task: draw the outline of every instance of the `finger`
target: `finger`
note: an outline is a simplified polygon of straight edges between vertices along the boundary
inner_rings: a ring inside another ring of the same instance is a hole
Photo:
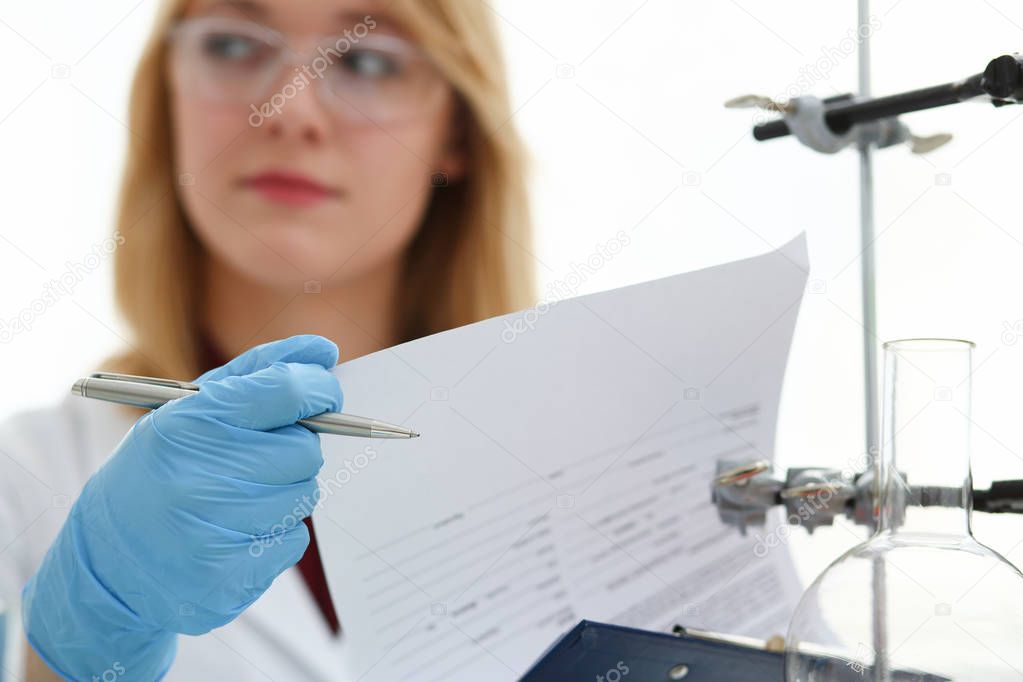
[[[223,365],[206,372],[192,382],[200,385],[207,381],[221,379],[226,377],[249,374],[265,368],[276,362],[297,362],[322,365],[326,369],[332,369],[337,363],[340,351],[335,343],[319,335],[303,334],[255,346]]]
[[[207,422],[189,425],[193,434],[205,427],[214,429],[217,433],[213,438],[200,437],[191,449],[187,462],[182,461],[178,467],[188,467],[188,471],[200,470],[210,472],[218,476],[272,486],[285,486],[300,483],[318,475],[323,463],[320,435],[300,425],[294,424],[262,432],[256,432],[216,422]],[[225,446],[225,438],[232,443]]]
[[[310,537],[308,529],[304,523],[299,523],[297,526],[285,532],[280,542],[275,542],[273,546],[261,556],[265,561],[264,570],[276,576],[297,563],[303,556],[310,541]],[[268,587],[272,579],[259,586],[263,589]]]
[[[217,477],[206,479],[189,490],[195,500],[193,513],[208,523],[249,536],[255,543],[268,536],[277,536],[300,525],[307,516],[311,515],[319,500],[318,483],[315,478],[284,485],[268,484],[226,477]]]
[[[199,635],[231,622],[263,594],[277,576],[298,562],[304,554],[310,541],[308,529],[301,523],[296,527],[260,545],[253,545],[249,539],[229,532],[218,547],[222,554],[217,559],[220,566],[226,568],[225,577],[210,590],[202,589],[202,597],[191,602],[194,614],[184,617],[175,617],[168,625],[168,629],[185,634]]]
[[[270,430],[295,423],[300,419],[330,411],[340,411],[343,401],[342,391],[336,377],[320,365],[277,361],[265,368],[249,374],[207,381],[196,395],[182,399],[182,409],[185,401],[192,400],[191,409],[230,425],[253,430]]]
[[[308,530],[303,522],[294,528],[259,545],[248,543],[242,553],[237,554],[238,570],[233,579],[225,583],[223,588],[210,595],[210,605],[230,620],[237,616],[266,590],[277,576],[298,562],[304,554],[310,541]]]

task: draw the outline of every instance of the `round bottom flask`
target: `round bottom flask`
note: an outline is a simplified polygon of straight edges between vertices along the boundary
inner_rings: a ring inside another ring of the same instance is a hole
[[[1023,681],[1023,574],[998,553],[978,542],[971,533],[972,485],[969,454],[972,343],[957,340],[915,339],[885,343],[883,442],[874,469],[878,503],[874,535],[833,562],[806,590],[793,616],[786,641],[785,669],[787,682],[874,681],[878,682]]]

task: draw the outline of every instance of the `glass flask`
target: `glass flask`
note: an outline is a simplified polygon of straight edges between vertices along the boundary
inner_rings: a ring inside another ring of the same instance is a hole
[[[875,491],[874,534],[833,562],[806,590],[791,620],[786,641],[785,670],[787,682],[875,681],[880,682],[980,681],[1023,680],[1023,574],[998,553],[977,541],[971,532],[972,480],[970,465],[970,411],[972,342],[946,339],[908,339],[884,344],[884,407],[881,452],[873,467]]]

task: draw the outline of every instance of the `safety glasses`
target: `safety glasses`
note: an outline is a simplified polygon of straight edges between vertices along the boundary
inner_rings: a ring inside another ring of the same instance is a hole
[[[310,39],[303,50],[295,50],[282,33],[253,21],[221,16],[203,16],[180,20],[169,30],[170,64],[182,93],[197,100],[247,110],[250,124],[257,126],[284,111],[291,99],[307,88],[313,87],[324,107],[344,122],[356,124],[394,124],[417,118],[439,104],[447,88],[447,81],[418,47],[397,36],[373,33],[368,23],[359,25],[344,35]]]

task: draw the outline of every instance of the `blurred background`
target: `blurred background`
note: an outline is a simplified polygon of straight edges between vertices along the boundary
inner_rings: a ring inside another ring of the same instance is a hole
[[[763,253],[806,231],[812,265],[784,388],[776,452],[781,465],[821,464],[845,468],[863,459],[858,158],[852,150],[829,157],[808,151],[791,138],[759,144],[750,137],[754,112],[723,109],[723,101],[740,94],[829,96],[856,90],[856,2],[623,0],[612,4],[580,0],[487,0],[501,25],[514,89],[515,123],[522,129],[535,157],[532,181],[540,293],[566,275],[621,229],[631,237],[629,246],[584,280],[576,293],[588,293]],[[0,297],[0,416],[57,400],[124,340],[124,327],[112,308],[110,259],[105,253],[128,130],[125,115],[130,77],[157,3],[152,0],[61,1],[0,3],[0,59],[6,66],[0,96],[0,269],[4,274]],[[1023,149],[1023,109],[969,103],[903,117],[916,134],[952,132],[953,142],[928,156],[914,156],[903,146],[876,153],[879,339],[950,335],[975,341],[973,470],[979,487],[996,478],[1023,478],[1023,339],[1023,227],[1018,216],[1019,163],[1012,150]],[[1012,0],[888,0],[871,6],[874,95],[940,84],[979,72],[995,56],[1023,49],[1023,5]],[[802,530],[792,536],[800,571],[807,580],[865,533],[842,522],[807,539]],[[1023,564],[1023,518],[977,516],[976,535],[1016,563]],[[69,271],[82,274],[68,293],[41,307],[47,283]],[[19,315],[30,321],[30,330],[12,335],[8,324]]]

